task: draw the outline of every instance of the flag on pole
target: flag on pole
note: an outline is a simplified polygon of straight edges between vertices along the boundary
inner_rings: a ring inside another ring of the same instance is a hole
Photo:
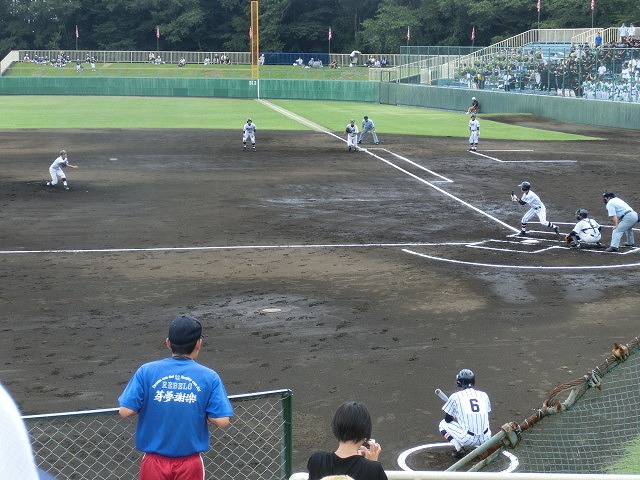
[[[408,25],[407,30],[407,41],[411,40],[410,39],[410,28]]]
[[[156,38],[159,39],[160,37],[159,25],[158,27],[157,25],[156,30]]]
[[[475,26],[472,27],[471,37],[470,37],[473,42],[475,39]]]
[[[595,0],[591,0],[591,11],[594,11],[595,5]]]
[[[331,27],[329,27],[328,34],[328,40],[330,41],[332,38],[332,31]]]
[[[541,10],[541,0],[537,0],[537,8],[538,14]]]
[[[79,38],[79,32],[77,24],[75,27],[75,34],[76,38]]]
[[[253,35],[252,26],[250,26],[249,31],[249,38],[252,39]]]

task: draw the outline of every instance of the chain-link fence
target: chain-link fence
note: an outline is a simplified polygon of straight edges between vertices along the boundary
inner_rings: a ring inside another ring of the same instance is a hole
[[[23,416],[30,435],[36,460],[39,467],[60,479],[87,479],[120,480],[137,478],[142,453],[135,449],[135,421],[120,418],[117,408],[42,415]],[[262,479],[285,479],[291,474],[292,390],[284,389],[266,392],[229,396],[235,411],[229,429],[211,429],[211,449],[202,454],[208,478],[241,480]]]

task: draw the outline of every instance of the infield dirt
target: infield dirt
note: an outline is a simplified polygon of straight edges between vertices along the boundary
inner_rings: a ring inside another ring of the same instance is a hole
[[[383,445],[382,463],[394,471],[398,454],[409,447],[442,440],[437,430],[442,404],[433,389],[453,390],[458,369],[473,368],[479,388],[488,392],[493,403],[492,428],[527,417],[556,385],[581,376],[608,355],[614,342],[626,342],[638,334],[640,252],[626,248],[615,254],[565,250],[552,233],[533,223],[535,245],[513,238],[525,208],[510,202],[510,194],[522,180],[529,180],[546,205],[549,218],[569,232],[577,207],[585,208],[604,225],[609,224],[600,194],[611,189],[637,209],[638,132],[562,124],[525,116],[500,120],[600,137],[598,141],[537,143],[480,140],[479,156],[467,152],[466,139],[386,136],[381,146],[363,145],[369,152],[348,153],[345,144],[323,133],[259,132],[257,152],[242,152],[239,132],[192,130],[27,130],[2,132],[0,241],[3,314],[0,342],[2,380],[26,414],[114,407],[126,382],[141,363],[167,355],[163,343],[169,321],[182,312],[202,319],[207,337],[200,361],[220,372],[230,394],[290,387],[294,394],[294,471],[302,471],[312,450],[335,448],[329,425],[337,405],[349,399],[365,401],[374,416],[374,437]],[[67,171],[71,190],[47,188],[48,166],[62,147],[79,169]],[[581,264],[598,268],[579,271]],[[392,152],[416,163],[405,163]]]

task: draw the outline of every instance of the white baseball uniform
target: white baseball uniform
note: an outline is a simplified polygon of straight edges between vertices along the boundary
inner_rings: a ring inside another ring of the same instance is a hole
[[[468,124],[470,132],[469,141],[470,146],[477,146],[479,138],[480,122],[476,118],[472,118]]]
[[[441,433],[447,433],[463,446],[479,446],[491,437],[491,432],[489,422],[489,413],[491,410],[491,404],[488,396],[485,392],[469,387],[451,394],[441,409],[455,419],[448,423],[443,419],[438,426]]]
[[[250,139],[253,147],[255,147],[256,140],[255,136],[256,126],[255,124],[248,120],[246,124],[244,125],[243,130],[243,144],[246,148],[246,142]]]
[[[61,156],[57,157],[51,165],[49,169],[49,172],[51,176],[51,180],[50,185],[55,186],[58,182],[58,178],[63,180],[67,180],[66,179],[63,169],[68,165],[68,159]]]
[[[601,241],[601,235],[600,226],[597,221],[589,218],[580,220],[571,231],[575,233],[576,238],[581,242],[588,243],[596,243]]]
[[[346,126],[345,131],[348,129],[351,131],[347,134],[347,143],[348,149],[350,152],[353,148],[353,151],[357,151],[358,149],[357,145],[359,129],[355,123],[350,123]]]
[[[522,193],[521,200],[529,205],[530,209],[525,213],[521,220],[522,225],[526,225],[530,219],[531,219],[535,216],[537,216],[541,225],[547,226],[548,222],[546,216],[546,208],[537,195],[531,189]]]

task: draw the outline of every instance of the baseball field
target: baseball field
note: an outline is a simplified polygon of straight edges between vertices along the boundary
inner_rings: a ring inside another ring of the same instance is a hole
[[[5,309],[0,341],[1,379],[25,414],[113,407],[133,371],[142,363],[168,354],[163,345],[168,322],[180,313],[192,314],[204,322],[206,338],[200,360],[220,373],[230,394],[286,388],[294,392],[294,471],[302,471],[312,450],[335,448],[329,422],[337,405],[351,399],[366,402],[374,418],[374,436],[382,445],[384,467],[394,470],[399,453],[413,446],[441,441],[437,429],[442,401],[433,394],[435,388],[453,391],[457,370],[471,368],[492,402],[492,428],[527,417],[554,386],[579,377],[609,354],[613,342],[625,342],[637,335],[640,277],[640,249],[625,248],[616,253],[570,250],[549,230],[532,222],[530,237],[515,238],[525,208],[510,201],[510,193],[525,179],[546,205],[548,217],[566,234],[575,223],[574,210],[585,207],[603,226],[605,243],[612,233],[601,195],[609,189],[638,209],[636,169],[639,144],[636,131],[557,123],[528,115],[482,115],[478,153],[467,152],[468,116],[455,112],[354,103],[196,99],[81,97],[0,97],[2,152],[0,235],[1,296]],[[343,129],[351,117],[359,124],[364,114],[374,119],[381,144],[372,146],[368,137],[359,152],[347,153]],[[63,147],[78,169],[66,171],[71,190],[46,187],[49,165]],[[242,152],[241,129],[248,116],[257,124],[257,152]]]

